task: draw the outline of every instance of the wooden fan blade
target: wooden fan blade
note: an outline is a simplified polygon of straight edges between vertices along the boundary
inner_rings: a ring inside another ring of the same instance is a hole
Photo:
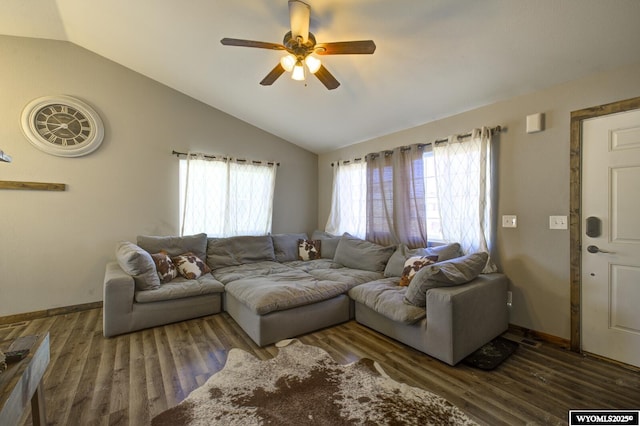
[[[285,50],[286,48],[280,44],[267,42],[248,40],[229,38],[221,38],[221,44],[229,46],[250,47],[255,48],[259,48],[277,50]]]
[[[349,41],[343,42],[321,43],[316,44],[314,53],[321,55],[350,54],[373,54],[376,49],[375,43],[371,40],[364,40],[360,41]]]
[[[306,43],[308,39],[310,18],[310,6],[302,1],[296,0],[289,0],[288,5],[289,9],[292,38],[294,41],[299,36],[303,38],[303,43]]]
[[[332,90],[341,85],[330,72],[322,64],[315,74],[316,77],[324,84],[327,89]]]
[[[280,63],[278,63],[260,83],[261,85],[266,86],[272,85],[285,71],[286,70],[282,67]]]

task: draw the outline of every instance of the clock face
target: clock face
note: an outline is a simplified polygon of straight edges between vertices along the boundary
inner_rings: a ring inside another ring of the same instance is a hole
[[[35,116],[35,123],[38,134],[51,143],[55,145],[64,146],[74,146],[85,142],[91,133],[91,127],[89,121],[86,116],[72,106],[61,104],[53,104],[44,107],[37,112]]]
[[[104,135],[102,121],[96,112],[86,104],[76,99],[66,96],[40,98],[33,101],[26,106],[22,115],[22,129],[29,142],[39,149],[50,154],[67,157],[75,157],[88,154],[98,148],[102,141]]]

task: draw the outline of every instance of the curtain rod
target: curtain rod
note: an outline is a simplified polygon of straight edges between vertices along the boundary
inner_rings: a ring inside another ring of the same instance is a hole
[[[213,155],[204,155],[203,153],[203,157],[209,159],[215,159],[219,158],[220,159],[225,160],[232,159],[229,157],[217,157]],[[180,152],[173,150],[172,151],[172,155],[176,155],[177,157],[184,156],[188,156],[188,153]],[[273,165],[280,166],[280,163],[269,162],[265,162],[268,165]],[[256,161],[254,160],[250,163],[257,164],[262,164],[263,162],[264,161]],[[247,162],[247,160],[245,159],[237,159],[234,161],[241,162]]]
[[[507,128],[499,125],[494,127],[489,128],[491,135],[497,134],[507,130]],[[425,146],[433,144],[444,143],[449,141],[449,138],[442,138],[429,143],[419,144],[420,145]],[[471,137],[473,133],[469,132],[461,135],[456,136],[458,140],[466,138]]]
[[[436,139],[435,141],[426,143],[418,144],[418,146],[422,147],[434,144],[438,144],[448,142],[450,138],[442,138],[440,139]],[[497,126],[489,128],[492,136],[495,134],[500,133],[507,130],[507,127],[497,125]],[[473,136],[472,135],[472,131],[464,134],[458,135],[457,138],[459,140]],[[348,164],[352,162],[362,161],[362,158],[356,158],[352,160],[345,160],[341,163]],[[332,162],[330,167],[334,167],[334,163]],[[391,152],[393,151],[387,150],[385,150]]]

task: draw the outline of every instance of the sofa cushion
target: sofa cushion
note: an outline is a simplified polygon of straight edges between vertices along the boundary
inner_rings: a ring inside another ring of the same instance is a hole
[[[150,303],[204,295],[216,293],[222,293],[225,287],[208,273],[195,280],[189,280],[182,277],[178,277],[170,282],[159,287],[158,289],[146,291],[137,291],[134,296],[137,303]]]
[[[291,267],[274,261],[265,261],[261,262],[230,266],[217,269],[212,271],[213,276],[219,281],[225,284],[245,278],[262,276],[266,276],[291,270]]]
[[[271,236],[240,236],[225,238],[208,238],[206,263],[213,270],[223,267],[240,265],[264,261],[276,261],[275,253]]]
[[[320,259],[321,257],[321,240],[317,240],[299,239],[298,242],[298,260],[306,261]]]
[[[387,263],[384,273],[385,277],[401,277],[404,267],[404,262],[409,258],[415,256],[438,256],[438,262],[455,258],[463,255],[459,242],[442,245],[424,248],[409,249],[406,245],[400,244]]]
[[[245,278],[226,284],[225,291],[249,308],[253,312],[258,315],[264,315],[275,311],[279,311],[310,304],[333,298],[348,291],[349,286],[342,283],[317,279],[302,271],[292,269],[267,276]]]
[[[383,272],[389,259],[396,249],[395,246],[384,247],[376,244],[350,235],[345,233],[341,238],[336,249],[334,260],[335,262],[350,268],[359,269],[377,272]]]
[[[474,279],[481,273],[487,262],[489,255],[485,252],[478,252],[443,262],[439,262],[428,266],[418,271],[408,287],[404,298],[405,302],[421,307],[426,306],[426,291],[431,288],[460,285],[468,282]]]
[[[391,320],[407,324],[414,323],[426,317],[426,311],[425,307],[418,307],[404,303],[404,299],[407,287],[397,286],[398,278],[396,277],[382,279],[356,286],[349,291],[349,296],[356,302],[364,305]]]
[[[206,254],[207,236],[204,232],[199,234],[184,236],[146,236],[142,235],[137,237],[137,245],[150,253],[157,253],[161,251],[166,251],[170,257],[176,256],[187,252],[191,252],[201,259],[205,259]]]
[[[318,230],[313,232],[311,239],[316,240],[322,240],[322,250],[321,257],[327,259],[331,259],[333,260],[337,246],[342,236],[337,236]]]
[[[136,290],[141,291],[156,289],[160,287],[160,280],[157,274],[155,264],[149,252],[130,242],[122,241],[117,244],[116,249],[116,258],[122,270],[134,278]]]
[[[198,257],[192,253],[188,252],[174,257],[170,260],[175,264],[179,274],[183,277],[191,280],[196,279],[205,274],[210,272],[210,268]]]
[[[162,284],[169,282],[178,276],[178,272],[175,265],[165,250],[150,255],[154,261],[159,279]]]
[[[289,233],[287,234],[277,234],[271,236],[275,256],[277,261],[280,262],[293,261],[298,259],[298,241],[301,239],[306,239],[308,238],[306,233]]]
[[[438,256],[416,256],[408,258],[405,262],[404,267],[398,286],[408,286],[411,281],[417,272],[426,266],[430,265],[438,261]]]
[[[285,265],[297,269],[308,272],[313,270],[320,269],[330,269],[341,268],[342,266],[335,263],[332,259],[321,258],[319,259],[304,261],[298,260],[290,262],[286,262]]]
[[[341,282],[349,286],[348,288],[364,283],[376,280],[383,278],[382,273],[378,272],[348,268],[340,266],[339,268],[335,267],[332,267],[328,269],[317,268],[306,271],[311,275],[319,279],[337,282]]]

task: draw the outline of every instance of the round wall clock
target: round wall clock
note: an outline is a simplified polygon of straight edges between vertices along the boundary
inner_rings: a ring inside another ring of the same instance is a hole
[[[104,129],[102,121],[96,111],[80,100],[67,96],[43,96],[32,101],[24,108],[21,118],[22,129],[29,142],[42,151],[53,155],[65,157],[76,157],[86,155],[96,150],[102,142],[104,135]]]

